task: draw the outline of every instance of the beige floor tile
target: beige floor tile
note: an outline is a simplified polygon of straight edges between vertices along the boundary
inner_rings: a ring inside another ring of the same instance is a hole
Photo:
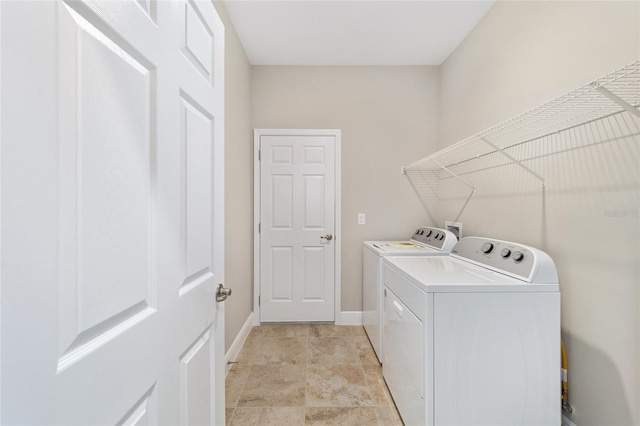
[[[243,348],[247,346],[254,347],[260,344],[264,336],[260,333],[255,333],[252,331],[249,335],[245,341],[243,345]]]
[[[380,365],[363,328],[359,326],[336,326],[332,324],[269,324],[253,327],[237,359],[226,380],[226,425],[300,425],[304,424],[319,425],[384,425],[401,426],[402,422],[384,381]]]
[[[254,365],[251,369],[243,390],[237,402],[237,407],[298,406],[303,406],[305,395],[305,365]]]
[[[305,411],[305,425],[322,426],[369,426],[378,424],[374,408],[370,407],[325,407],[319,408],[311,407],[307,407]]]
[[[264,334],[263,327],[261,326],[253,326],[245,342],[245,344],[261,338]]]
[[[238,356],[234,361],[240,364],[253,364],[255,356],[258,350],[262,343],[263,337],[262,327],[256,326],[258,327],[253,327],[250,333],[242,347]]]
[[[225,381],[225,406],[228,408],[232,408],[236,407],[237,401],[243,389],[252,366],[235,364],[231,369],[227,375]]]
[[[367,337],[366,332],[363,326],[346,326],[351,329],[351,335],[355,337]]]
[[[352,335],[351,326],[339,326],[331,324],[310,324],[310,337],[351,337]]]
[[[308,364],[351,364],[359,362],[359,354],[353,341],[353,337],[312,337],[309,341],[309,353]]]
[[[264,337],[258,349],[253,358],[253,363],[257,365],[272,364],[307,364],[308,343],[309,339],[306,337]]]
[[[381,426],[403,426],[403,423],[395,407],[396,406],[380,406],[374,408],[378,419],[378,424]]]
[[[251,425],[268,426],[302,426],[304,423],[305,411],[304,407],[242,407],[235,410],[233,418],[230,424],[233,426],[247,426]]]
[[[235,408],[226,408],[225,411],[225,425],[229,425],[231,421]]]
[[[367,406],[372,404],[370,393],[364,377],[364,372],[359,364],[343,365],[313,365],[309,364],[307,368],[306,393],[305,405],[318,407],[335,406]]]
[[[379,365],[379,361],[367,337],[353,337],[352,339],[357,350],[358,355],[359,359],[362,364],[375,364]]]
[[[237,357],[234,361],[239,365],[250,365],[254,363],[254,360],[259,348],[259,344],[256,343],[251,345],[245,345],[244,344]]]
[[[261,326],[263,337],[309,337],[309,324],[267,324]]]
[[[384,380],[381,367],[376,364],[363,364],[362,366],[367,384],[369,387],[373,403],[373,405],[393,405],[393,401]]]

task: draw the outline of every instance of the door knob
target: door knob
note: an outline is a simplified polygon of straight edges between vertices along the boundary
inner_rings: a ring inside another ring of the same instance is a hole
[[[216,296],[216,300],[217,302],[221,302],[227,299],[232,293],[232,289],[223,287],[223,284],[219,283],[217,287]]]
[[[331,241],[333,239],[333,235],[332,234],[328,234],[324,236],[319,237],[322,239],[326,239],[327,241]]]

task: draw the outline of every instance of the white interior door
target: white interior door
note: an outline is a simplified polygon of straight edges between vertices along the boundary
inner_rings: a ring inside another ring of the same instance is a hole
[[[215,285],[223,280],[223,84],[224,28],[210,1],[0,2],[1,35],[1,242],[1,424],[224,424],[224,343],[223,305],[215,302]]]
[[[336,146],[339,133],[306,131],[276,132],[274,134],[259,134],[260,167],[260,321],[265,322],[306,321],[334,321],[335,313],[336,211]]]

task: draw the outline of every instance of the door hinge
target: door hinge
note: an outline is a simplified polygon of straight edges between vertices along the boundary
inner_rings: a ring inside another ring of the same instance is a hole
[[[261,223],[259,222],[258,227],[258,231],[260,235],[261,232]]]
[[[258,305],[261,306],[261,297],[259,294],[258,299]]]
[[[261,161],[261,150],[259,150],[258,153],[258,161]]]

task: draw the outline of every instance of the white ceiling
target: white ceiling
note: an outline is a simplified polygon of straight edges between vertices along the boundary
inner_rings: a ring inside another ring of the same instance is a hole
[[[416,0],[411,1],[347,0],[290,0],[284,1],[262,0],[224,0],[225,5],[250,61],[254,65],[440,65],[475,26],[490,8],[495,1],[438,1]]]

